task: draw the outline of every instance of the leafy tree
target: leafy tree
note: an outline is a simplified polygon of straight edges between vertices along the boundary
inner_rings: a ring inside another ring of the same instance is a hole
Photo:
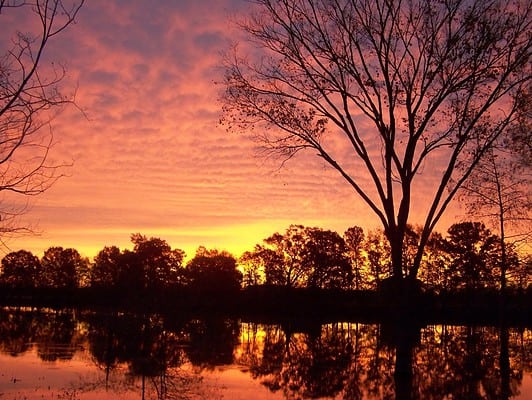
[[[499,273],[499,285],[500,283],[500,277],[505,274],[504,281],[505,279],[505,287],[524,289],[532,284],[532,269],[529,261],[527,266],[527,255],[520,254],[518,245],[511,243],[506,243],[505,256],[505,262],[504,266],[499,262],[497,266]],[[501,254],[502,252],[500,247],[498,247],[498,253]],[[499,246],[501,245],[499,237]],[[504,268],[504,272],[500,269]]]
[[[245,251],[238,260],[239,265],[243,268],[243,286],[250,286],[259,285],[265,283],[265,261],[267,258],[262,253],[264,249],[260,245],[256,245],[253,251]]]
[[[367,271],[364,271],[366,265],[367,265],[364,253],[363,251],[365,236],[363,229],[357,226],[354,226],[347,229],[344,234],[344,238],[348,251],[349,256],[351,260],[353,272],[353,288],[356,290],[362,289],[366,276]]]
[[[45,251],[41,260],[42,272],[40,281],[40,285],[45,287],[68,288],[75,288],[79,287],[83,276],[88,266],[88,261],[82,257],[77,250],[70,248],[64,249],[61,247],[51,247]]]
[[[307,283],[307,287],[330,288],[338,288],[347,289],[351,287],[352,277],[352,271],[351,264],[347,255],[347,248],[344,239],[337,233],[329,230],[325,230],[318,228],[304,228],[306,241],[302,250],[303,257],[302,261],[310,270]]]
[[[2,260],[2,270],[1,281],[5,284],[12,287],[23,287],[28,288],[35,287],[37,282],[41,267],[39,259],[30,252],[25,250],[18,250],[20,251],[8,253]]]
[[[305,227],[301,225],[290,225],[283,234],[275,233],[264,240],[265,245],[256,245],[254,251],[245,253],[245,260],[263,271],[266,284],[289,287],[351,288],[352,280],[352,267],[348,255],[348,249],[343,238],[335,232],[315,227]]]
[[[124,292],[133,293],[137,291],[141,291],[147,288],[144,266],[139,256],[133,251],[126,249],[122,252],[120,259],[120,271],[118,279],[119,284],[118,287]]]
[[[211,290],[234,291],[240,289],[242,281],[242,273],[238,271],[235,257],[225,251],[209,250],[202,246],[197,249],[195,257],[188,262],[186,267],[191,285],[197,288],[205,290]]]
[[[181,283],[183,276],[183,272],[182,265],[185,254],[182,250],[178,249],[172,250],[170,246],[166,241],[159,238],[149,238],[138,233],[131,236],[131,240],[134,245],[133,251],[129,253],[125,252],[125,264],[129,267],[124,270],[126,274],[131,272],[135,276],[142,280],[141,284],[142,288],[149,289],[153,289],[170,286]]]
[[[119,284],[119,282],[122,270],[122,254],[117,246],[106,246],[95,257],[94,262],[90,271],[90,284],[94,287],[113,287]]]
[[[522,289],[529,289],[532,284],[532,255],[529,254],[520,259],[517,267],[514,271],[510,271],[510,277],[509,281],[515,287]]]
[[[40,0],[29,1],[15,0],[11,1],[1,0],[0,5],[0,17],[3,37],[0,44],[5,47],[0,50],[0,192],[27,195],[35,195],[43,192],[60,176],[59,165],[54,165],[49,162],[48,157],[52,142],[51,121],[63,106],[73,101],[73,95],[63,95],[61,85],[66,72],[64,67],[57,63],[47,64],[44,59],[49,47],[74,21],[84,1]],[[25,229],[17,225],[16,218],[24,209],[6,209],[2,210],[2,234],[17,232]],[[25,19],[17,18],[16,13]],[[21,26],[20,21],[24,21],[25,25]]]
[[[365,249],[368,258],[369,270],[368,282],[371,288],[376,289],[380,286],[382,280],[389,276],[392,270],[391,265],[389,244],[386,241],[382,231],[375,230],[368,233],[365,243]]]
[[[389,242],[393,275],[398,281],[406,276],[416,279],[430,234],[459,189],[503,131],[517,123],[518,110],[532,79],[530,57],[531,53],[532,3],[526,0],[450,0],[440,1],[410,0],[399,1],[379,0],[257,0],[254,14],[239,23],[252,44],[254,57],[243,56],[237,51],[227,58],[223,118],[229,129],[259,132],[256,137],[266,149],[287,160],[303,150],[313,151],[340,174],[379,219]],[[413,209],[426,211],[413,265],[403,266],[405,238]],[[428,164],[433,169],[430,182],[420,173]],[[421,191],[420,205],[414,196]]]
[[[303,257],[305,234],[303,225],[290,225],[287,229],[284,234],[276,233],[264,240],[267,247],[263,249],[261,254],[265,262],[266,283],[269,284],[290,287],[305,287],[310,271],[310,266],[304,262]]]
[[[448,278],[451,283],[451,288],[458,288],[475,289],[495,286],[495,276],[496,256],[498,241],[497,236],[492,234],[481,222],[463,222],[454,224],[448,229],[448,236],[445,242],[446,249],[451,258],[448,268]]]
[[[448,266],[451,262],[451,257],[446,249],[445,239],[440,232],[433,232],[426,246],[426,253],[420,271],[420,275],[421,279],[427,286],[433,290],[451,290],[452,288],[449,275],[447,270]]]
[[[279,249],[275,250],[264,245],[256,244],[253,251],[245,252],[242,257],[242,261],[245,265],[244,270],[244,279],[249,281],[250,274],[252,274],[258,278],[264,275],[260,280],[255,280],[256,284],[259,282],[272,285],[279,285],[283,286],[290,282],[285,275],[284,260],[284,256]]]
[[[417,252],[420,236],[422,229],[421,227],[414,227],[411,225],[407,225],[405,233],[403,255],[403,259],[402,263],[405,275],[407,274],[408,269],[415,261],[415,257]]]

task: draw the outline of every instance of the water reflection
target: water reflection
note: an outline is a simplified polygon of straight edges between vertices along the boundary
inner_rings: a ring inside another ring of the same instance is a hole
[[[507,328],[433,326],[417,330],[410,327],[401,329],[397,327],[354,324],[331,324],[323,326],[319,335],[305,333],[289,334],[278,326],[267,326],[263,333],[256,327],[244,324],[245,339],[242,344],[241,362],[249,365],[253,377],[260,378],[272,391],[282,391],[286,398],[340,397],[346,399],[441,399],[445,398],[476,399],[508,399],[518,394],[523,375],[531,371],[531,349],[530,331],[511,330]]]
[[[199,319],[168,318],[158,315],[101,314],[92,312],[17,310],[3,308],[0,312],[0,351],[13,357],[19,357],[33,350],[44,363],[70,361],[77,352],[86,351],[97,368],[105,372],[105,380],[79,389],[87,391],[120,386],[140,391],[142,399],[148,390],[159,399],[171,399],[177,394],[186,399],[201,382],[201,373],[226,365],[239,365],[247,371],[249,378],[259,382],[279,398],[296,399],[333,397],[345,399],[442,399],[449,398],[482,399],[509,399],[519,396],[524,375],[532,372],[532,334],[530,330],[503,327],[455,326],[442,325],[419,327],[409,324],[372,325],[355,323],[305,324],[284,323],[274,324],[247,323],[219,316]]]

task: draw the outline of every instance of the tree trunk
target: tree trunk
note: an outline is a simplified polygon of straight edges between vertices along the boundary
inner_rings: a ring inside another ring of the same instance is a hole
[[[388,232],[387,235],[390,245],[391,253],[392,271],[393,277],[396,281],[403,278],[403,243],[404,235],[397,228],[392,232]]]
[[[501,261],[500,268],[500,288],[503,295],[506,290],[506,284],[507,256],[507,252],[505,239],[504,218],[504,211],[501,204],[499,219],[500,217],[500,238],[501,256],[500,263]]]
[[[492,160],[494,172],[496,188],[497,190],[497,199],[499,211],[499,215],[500,243],[501,248],[500,283],[500,288],[503,295],[506,289],[506,279],[507,259],[505,231],[505,213],[503,196],[502,189],[496,162],[495,161],[495,157],[492,153]]]

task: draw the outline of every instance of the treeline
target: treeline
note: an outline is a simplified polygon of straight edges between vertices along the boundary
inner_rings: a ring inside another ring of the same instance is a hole
[[[365,233],[361,227],[355,226],[348,229],[342,236],[333,231],[295,225],[291,225],[284,234],[276,233],[241,256],[239,261],[243,271],[245,285],[259,285],[263,284],[299,288],[310,288],[360,290],[376,290],[393,274],[389,243],[380,229]],[[426,248],[419,274],[419,278],[425,289],[438,293],[459,290],[498,289],[502,288],[525,289],[531,285],[532,261],[530,255],[520,256],[513,245],[506,244],[506,263],[501,265],[501,239],[480,222],[460,222],[449,227],[446,237],[436,231],[431,237]],[[421,228],[409,227],[406,233],[403,255],[403,267],[405,271],[413,263],[420,237]]]
[[[241,289],[242,275],[237,268],[237,259],[226,251],[210,250],[203,247],[199,247],[194,258],[185,264],[185,251],[178,249],[172,249],[165,240],[158,238],[149,238],[140,234],[132,234],[133,250],[121,250],[115,246],[106,246],[96,256],[92,262],[80,256],[78,251],[70,248],[52,247],[45,251],[41,259],[25,250],[9,253],[2,260],[1,267],[0,282],[4,287],[23,289],[60,289],[69,290],[81,288],[112,289],[117,292],[125,292],[133,294],[141,292],[152,292],[179,287],[191,287],[199,289],[214,287],[232,291]]]
[[[121,250],[115,246],[104,247],[92,261],[82,257],[76,249],[52,247],[45,251],[41,259],[25,250],[9,253],[1,261],[0,284],[5,288],[31,289],[36,288],[57,288],[61,289],[92,288],[131,293],[148,291],[153,292],[175,288],[189,288],[198,291],[237,291],[242,287],[263,285],[290,288],[354,290],[376,290],[392,273],[389,247],[381,230],[366,232],[355,225],[341,235],[333,231],[293,224],[282,233],[275,233],[238,258],[227,252],[199,247],[194,257],[185,263],[185,252],[171,247],[165,240],[137,234],[132,235],[133,250]],[[509,245],[507,249],[507,265],[501,266],[500,239],[480,222],[463,222],[452,225],[445,236],[438,233],[432,235],[419,273],[425,289],[434,292],[446,292],[458,290],[499,289],[502,285],[517,289],[526,289],[531,285],[531,256],[521,256]],[[414,256],[420,230],[412,228],[408,231],[404,254],[404,265],[408,266]]]

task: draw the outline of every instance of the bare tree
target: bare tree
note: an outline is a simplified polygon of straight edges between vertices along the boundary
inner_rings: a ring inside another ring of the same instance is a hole
[[[48,45],[72,23],[85,0],[74,0],[71,4],[61,0],[0,0],[0,22],[8,17],[9,24],[1,22],[2,29],[0,45],[5,47],[0,53],[0,192],[4,197],[8,193],[23,195],[37,195],[46,190],[60,175],[60,165],[48,163],[48,157],[53,140],[51,121],[64,105],[73,102],[73,95],[62,95],[60,85],[65,76],[65,68],[57,64],[44,64],[43,59]],[[4,208],[0,214],[2,221],[1,235],[21,229],[13,219],[24,210]],[[17,21],[21,26],[13,26],[13,21]]]
[[[517,104],[531,79],[532,3],[527,0],[397,0],[255,0],[256,8],[252,15],[239,24],[251,42],[248,56],[242,56],[237,48],[227,60],[222,122],[230,129],[248,131],[253,127],[256,136],[270,152],[289,160],[301,150],[311,150],[337,170],[379,219],[390,243],[394,278],[416,277],[429,236],[460,187],[501,133],[515,122]],[[404,239],[413,208],[426,211],[413,265],[403,266]],[[428,183],[422,173],[429,167],[434,178]],[[423,200],[415,204],[413,193],[423,190]]]
[[[468,214],[488,221],[499,231],[500,260],[500,286],[503,291],[506,287],[506,276],[508,264],[508,246],[513,247],[520,241],[527,243],[531,234],[530,230],[532,203],[532,195],[530,191],[531,176],[528,169],[503,151],[494,148],[487,152],[473,173],[463,186],[462,191],[466,195],[462,197],[467,205]]]
[[[530,190],[532,177],[531,138],[530,131],[532,127],[532,92],[529,87],[523,94],[517,106],[517,123],[502,134],[493,147],[486,152],[479,162],[476,168],[462,186],[462,199],[466,204],[469,215],[486,220],[499,232],[500,263],[500,284],[501,290],[505,290],[507,281],[506,273],[513,258],[512,253],[516,246],[521,243],[528,247],[531,234],[530,225],[532,218],[532,194]]]

